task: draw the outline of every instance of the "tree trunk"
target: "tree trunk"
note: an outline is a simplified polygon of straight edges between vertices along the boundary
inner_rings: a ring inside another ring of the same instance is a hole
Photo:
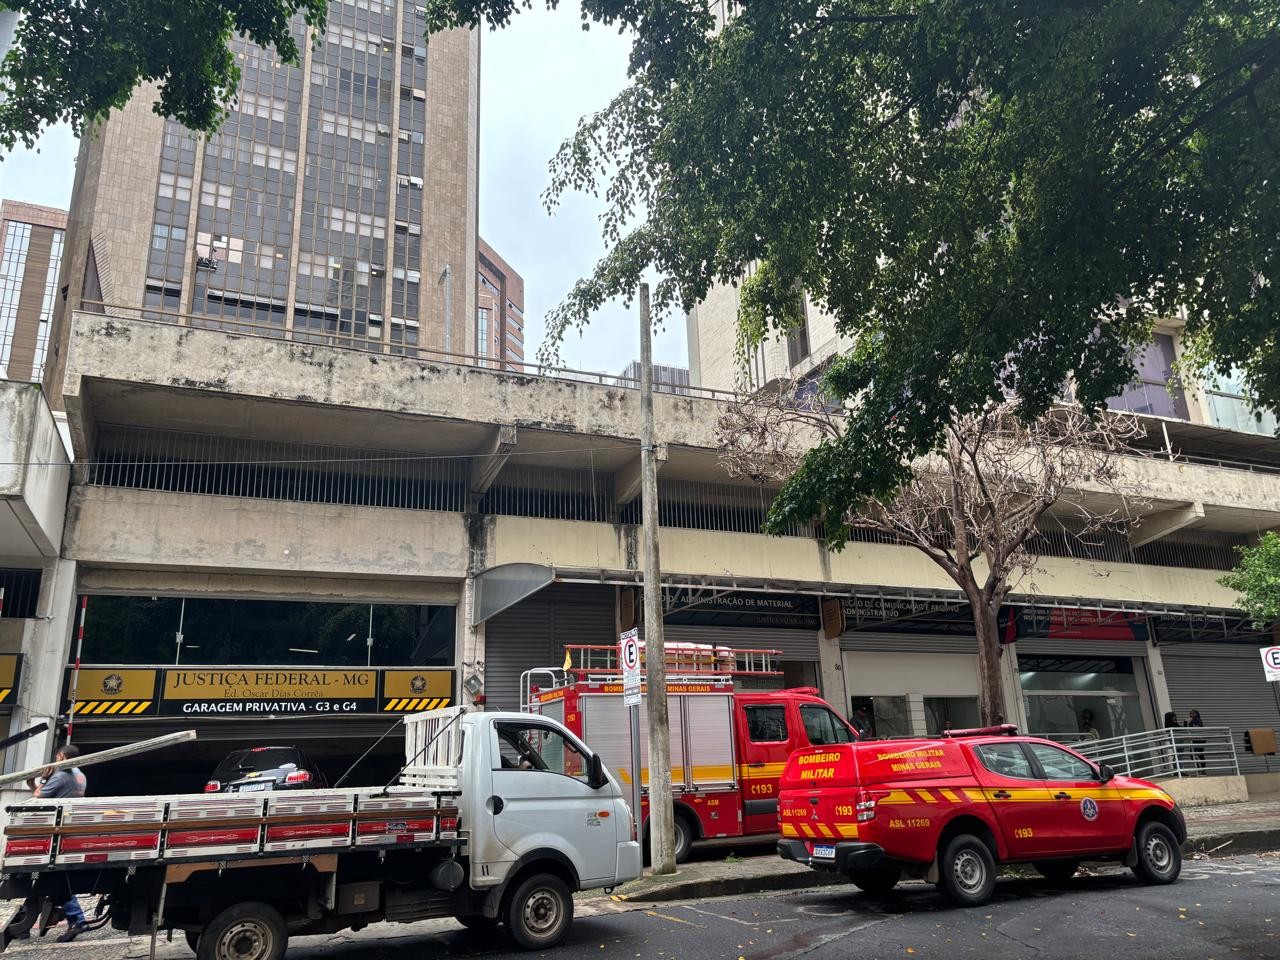
[[[978,643],[979,705],[981,725],[988,726],[1001,721],[1005,709],[1000,664],[1000,640],[997,616],[998,609],[991,609],[991,604],[986,603],[974,606],[974,622]]]

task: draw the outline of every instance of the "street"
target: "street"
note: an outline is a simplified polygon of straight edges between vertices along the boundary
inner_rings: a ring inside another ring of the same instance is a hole
[[[1170,887],[1143,887],[1126,871],[1110,869],[1099,875],[1075,878],[1066,889],[1053,889],[1040,879],[1003,879],[991,904],[975,910],[952,909],[927,884],[905,883],[894,898],[878,901],[843,885],[786,894],[640,905],[593,897],[579,901],[578,917],[565,944],[546,955],[551,960],[588,960],[592,958],[651,960],[764,960],[929,957],[1100,958],[1111,960],[1280,957],[1280,857],[1268,854],[1223,860],[1187,862],[1180,882]],[[429,956],[510,960],[528,956],[513,948],[501,932],[483,933],[464,929],[452,921],[433,921],[403,926],[379,925],[360,932],[291,940],[289,960],[369,960]],[[148,941],[103,931],[68,946],[37,942],[13,945],[7,955],[32,960],[44,956],[70,960],[135,960],[146,956]],[[161,944],[156,957],[173,960],[192,956],[183,943]]]

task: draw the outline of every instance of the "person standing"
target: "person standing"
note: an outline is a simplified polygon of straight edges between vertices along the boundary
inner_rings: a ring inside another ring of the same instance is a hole
[[[1171,774],[1177,774],[1180,768],[1177,739],[1177,734],[1169,733],[1170,746],[1167,752],[1167,764],[1169,768],[1167,772]],[[1180,729],[1182,725],[1174,711],[1168,711],[1164,716],[1164,728],[1172,730]]]
[[[860,740],[872,738],[873,734],[872,724],[865,705],[859,705],[855,710],[851,720],[852,725]]]
[[[1093,723],[1093,713],[1089,710],[1084,710],[1081,715],[1080,728],[1080,732],[1089,738],[1095,740],[1100,739],[1100,733]]]
[[[88,780],[79,768],[73,767],[50,772],[38,786],[34,781],[28,781],[28,785],[32,788],[34,797],[44,799],[84,797]],[[86,929],[84,913],[75,895],[71,894],[63,909],[68,929],[56,940],[61,943],[72,942]],[[65,744],[56,754],[55,761],[59,762],[76,759],[81,753],[74,744]]]
[[[1207,771],[1207,766],[1205,752],[1205,740],[1197,738],[1192,741],[1194,754],[1200,774],[1205,775]],[[1204,728],[1204,724],[1199,711],[1195,709],[1190,709],[1187,727],[1192,728]]]

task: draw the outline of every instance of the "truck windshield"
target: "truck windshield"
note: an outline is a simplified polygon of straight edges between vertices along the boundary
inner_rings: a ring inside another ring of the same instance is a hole
[[[854,735],[845,723],[838,718],[829,708],[814,704],[800,706],[801,716],[809,743],[815,746],[830,744],[854,742]]]

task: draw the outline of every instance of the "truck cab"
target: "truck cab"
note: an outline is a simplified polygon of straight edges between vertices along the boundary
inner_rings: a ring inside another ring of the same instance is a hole
[[[998,863],[1030,863],[1051,882],[1066,882],[1082,860],[1112,860],[1126,863],[1142,881],[1154,884],[1172,883],[1178,877],[1187,827],[1173,798],[1153,783],[1116,774],[1049,740],[1018,736],[1012,726],[949,732],[938,738],[871,741],[798,750],[790,756],[781,782],[779,855],[817,869],[847,873],[854,884],[871,893],[888,893],[904,875],[931,880],[952,901],[965,907],[985,903],[993,893]]]

